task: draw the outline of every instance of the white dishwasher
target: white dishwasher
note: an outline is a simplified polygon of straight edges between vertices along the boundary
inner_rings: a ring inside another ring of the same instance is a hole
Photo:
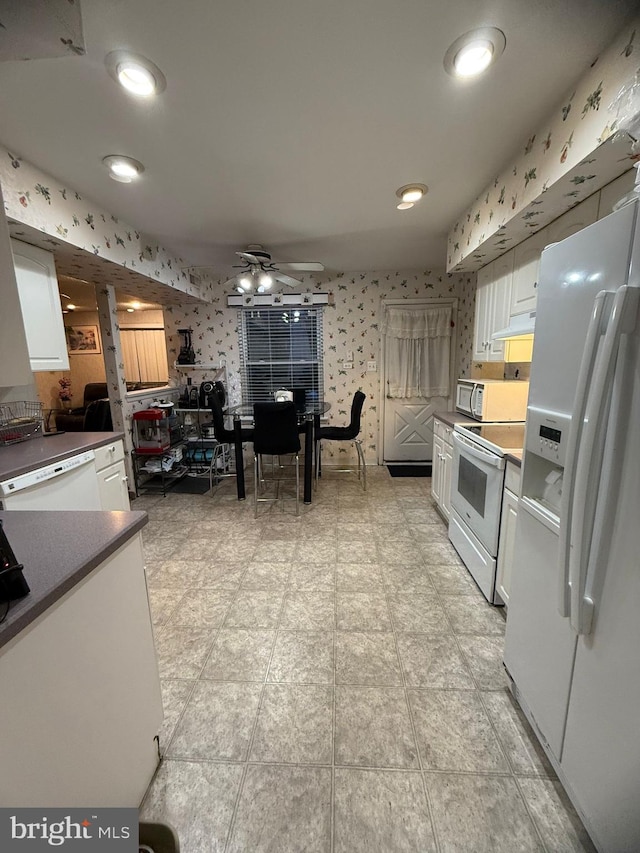
[[[0,483],[0,497],[5,510],[98,510],[102,509],[96,472],[94,451],[90,450],[4,481]]]

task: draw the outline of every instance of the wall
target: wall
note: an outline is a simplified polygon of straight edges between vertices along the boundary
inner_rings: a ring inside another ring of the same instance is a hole
[[[502,252],[508,247],[504,243],[504,228],[577,166],[582,166],[571,178],[564,209],[573,205],[572,193],[586,197],[599,187],[589,156],[618,128],[617,113],[609,108],[622,86],[633,80],[638,69],[639,51],[636,34],[640,32],[640,16],[628,24],[577,84],[569,89],[553,110],[544,124],[532,130],[513,159],[458,219],[451,229],[448,238],[447,269],[476,269],[501,252],[495,252],[472,265],[462,263],[480,247],[495,246],[502,240]],[[541,207],[532,207],[526,213],[528,227],[536,231],[536,220],[543,226]],[[619,170],[618,175],[628,166],[624,165]],[[557,210],[553,218],[563,211]]]
[[[325,397],[332,405],[330,418],[336,422],[347,421],[352,395],[360,388],[367,396],[364,413],[365,454],[370,465],[377,462],[381,411],[380,374],[365,372],[368,359],[380,361],[382,300],[388,298],[443,298],[458,297],[458,349],[456,359],[456,375],[470,375],[475,297],[475,274],[449,275],[434,271],[389,271],[381,273],[371,272],[302,277],[303,285],[299,292],[332,292],[335,302],[324,309],[324,325]],[[217,363],[226,360],[229,396],[232,403],[240,401],[240,388],[237,321],[239,308],[227,308],[227,296],[231,291],[224,292],[220,283],[212,283],[210,290],[211,305],[168,306],[165,311],[170,366],[175,361],[181,341],[177,328],[193,327],[193,342],[198,360]],[[354,353],[354,370],[344,371],[341,363],[351,349]],[[327,445],[325,457],[329,465],[337,452],[337,446]],[[179,374],[173,372],[173,379],[180,381]]]

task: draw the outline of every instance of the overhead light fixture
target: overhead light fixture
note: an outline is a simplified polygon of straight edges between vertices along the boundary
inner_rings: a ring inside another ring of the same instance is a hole
[[[406,210],[412,207],[425,196],[428,191],[428,187],[424,184],[418,183],[413,183],[401,187],[396,190],[396,196],[401,199],[401,203],[397,204],[397,209],[402,210]]]
[[[122,155],[108,155],[102,161],[104,165],[108,168],[110,177],[114,180],[125,183],[130,183],[137,178],[144,172],[144,168],[143,164],[133,158]]]
[[[252,282],[251,278],[247,276],[243,276],[243,277],[239,279],[238,283],[242,293],[250,290],[252,286]]]
[[[273,277],[267,273],[262,273],[259,277],[259,284],[263,289],[268,289],[272,286],[273,282]]]
[[[129,307],[125,310],[129,313],[134,313],[135,309],[131,307]]]
[[[131,308],[134,310],[138,310],[141,308],[141,304],[139,301],[135,301],[131,303]]]
[[[446,52],[444,59],[445,70],[451,75],[463,79],[467,79],[479,75],[498,59],[503,52],[506,44],[506,38],[502,31],[493,27],[486,27],[470,31],[456,39]]]
[[[72,303],[68,303],[66,307],[69,311],[73,311],[76,309],[76,305]]]
[[[105,64],[111,77],[130,93],[139,97],[148,97],[161,93],[166,87],[166,78],[157,66],[146,57],[126,51],[119,50],[110,52],[105,59]]]

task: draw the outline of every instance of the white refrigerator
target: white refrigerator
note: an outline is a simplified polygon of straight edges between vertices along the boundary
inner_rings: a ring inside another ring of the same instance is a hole
[[[638,297],[640,293],[640,203],[636,201],[543,252],[540,270],[537,313],[515,550],[504,658],[516,695],[600,853],[630,853],[640,850],[640,326]]]

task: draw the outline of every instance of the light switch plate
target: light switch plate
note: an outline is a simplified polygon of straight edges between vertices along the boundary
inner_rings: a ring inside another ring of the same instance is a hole
[[[367,372],[376,372],[377,370],[377,362],[375,361],[368,361],[367,364]]]
[[[353,369],[353,361],[343,361],[342,365],[343,369],[348,370]]]

